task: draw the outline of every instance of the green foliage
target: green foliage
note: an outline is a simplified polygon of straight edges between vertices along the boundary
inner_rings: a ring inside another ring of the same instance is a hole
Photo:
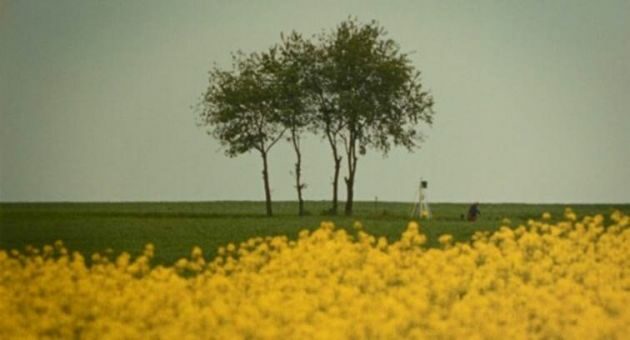
[[[209,85],[202,103],[203,109],[201,113],[202,123],[210,128],[209,132],[220,141],[225,148],[226,154],[231,157],[254,150],[265,153],[283,136],[285,129],[278,121],[278,109],[274,107],[275,95],[275,81],[272,74],[265,67],[260,60],[269,56],[255,53],[248,55],[239,52],[233,56],[233,70],[222,70],[216,67],[210,71]]]
[[[275,106],[280,112],[278,119],[280,123],[299,137],[303,130],[312,123],[312,114],[313,108],[310,98],[310,90],[306,84],[306,79],[313,65],[314,60],[312,56],[316,47],[306,40],[298,33],[293,31],[287,36],[283,35],[281,44],[272,48],[276,53],[265,54],[262,60],[265,68],[268,72],[274,75],[275,85]]]
[[[367,24],[361,24],[354,19],[349,19],[340,24],[335,31],[324,35],[320,38],[322,51],[319,55],[322,64],[318,76],[324,78],[313,82],[320,85],[324,100],[320,102],[324,125],[333,120],[338,122],[334,126],[343,127],[341,137],[347,149],[358,143],[359,154],[364,154],[370,146],[386,153],[394,145],[401,145],[411,150],[421,141],[421,134],[418,128],[421,122],[431,125],[433,114],[433,99],[422,87],[419,73],[412,64],[407,54],[401,53],[398,45],[394,40],[387,38],[385,30],[374,21]]]

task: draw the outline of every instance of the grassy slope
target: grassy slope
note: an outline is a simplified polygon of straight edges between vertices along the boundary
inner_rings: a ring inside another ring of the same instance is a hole
[[[137,254],[147,242],[156,244],[156,263],[170,263],[188,254],[193,245],[201,246],[208,256],[212,256],[218,247],[229,242],[240,242],[253,236],[280,235],[295,237],[301,229],[315,229],[322,220],[331,220],[341,227],[350,228],[355,220],[361,221],[367,231],[373,234],[386,236],[391,240],[397,239],[409,220],[411,205],[407,203],[390,203],[358,202],[355,207],[355,216],[351,218],[322,216],[321,212],[328,208],[329,202],[307,202],[306,207],[313,215],[300,218],[294,215],[298,205],[293,202],[274,202],[275,217],[271,218],[264,217],[264,202],[201,202],[197,203],[74,203],[0,204],[0,249],[21,249],[28,244],[39,246],[61,239],[73,250],[77,250],[87,254],[111,248],[116,252],[125,251]],[[510,218],[515,226],[530,218],[537,218],[545,211],[551,212],[554,217],[561,217],[564,205],[484,204],[480,206],[482,216],[475,224],[460,221],[460,214],[466,212],[467,206],[463,204],[432,204],[434,219],[421,223],[423,230],[429,237],[429,245],[435,245],[438,235],[450,233],[458,240],[467,240],[476,230],[492,230],[497,228],[504,217]],[[571,205],[578,215],[600,213],[609,214],[615,207],[630,215],[630,205]]]

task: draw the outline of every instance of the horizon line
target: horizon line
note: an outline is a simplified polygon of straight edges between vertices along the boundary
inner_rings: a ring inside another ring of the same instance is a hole
[[[0,201],[0,204],[140,204],[163,203],[231,203],[258,203],[265,204],[265,200],[166,200],[162,201],[158,200],[125,200],[109,201],[105,200],[101,201],[74,201],[70,200],[66,201],[62,200],[56,201],[39,201],[35,200],[31,201]],[[512,201],[435,201],[428,204],[470,204],[474,203],[487,204],[507,204],[530,205],[630,205],[630,202],[534,202]],[[415,201],[396,201],[380,200],[376,201],[372,200],[355,200],[354,203],[367,203],[374,204],[375,202],[382,203],[415,204]],[[298,203],[298,200],[280,200],[276,201],[272,201],[272,204],[277,203]],[[304,203],[313,202],[319,203],[326,202],[332,202],[329,200],[305,200]],[[345,204],[346,201],[339,200],[339,205]]]

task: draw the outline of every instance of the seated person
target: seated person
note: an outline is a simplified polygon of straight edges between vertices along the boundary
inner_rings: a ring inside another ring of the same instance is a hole
[[[469,209],[468,214],[467,220],[472,222],[476,221],[478,215],[480,215],[480,212],[478,208],[479,203],[476,202],[472,204]]]

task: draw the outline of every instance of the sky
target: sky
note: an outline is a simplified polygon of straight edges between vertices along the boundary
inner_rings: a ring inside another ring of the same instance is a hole
[[[411,57],[414,66],[422,73],[422,82],[435,98],[434,126],[421,128],[428,140],[413,154],[398,148],[385,157],[373,150],[358,161],[355,195],[357,200],[413,201],[421,177],[429,182],[428,202],[620,203],[630,203],[630,19],[630,1],[308,1],[0,0],[0,201],[177,201],[264,200],[261,157],[253,152],[236,158],[226,158],[219,145],[198,123],[195,107],[207,86],[211,65],[229,68],[231,51],[260,52],[280,40],[280,33],[295,30],[307,36],[331,29],[350,15],[366,22],[375,18]],[[329,147],[320,137],[308,135],[303,149],[307,200],[327,200],[331,197],[333,164]],[[273,148],[269,157],[273,200],[296,200],[291,172],[294,161],[292,150],[286,142]]]

